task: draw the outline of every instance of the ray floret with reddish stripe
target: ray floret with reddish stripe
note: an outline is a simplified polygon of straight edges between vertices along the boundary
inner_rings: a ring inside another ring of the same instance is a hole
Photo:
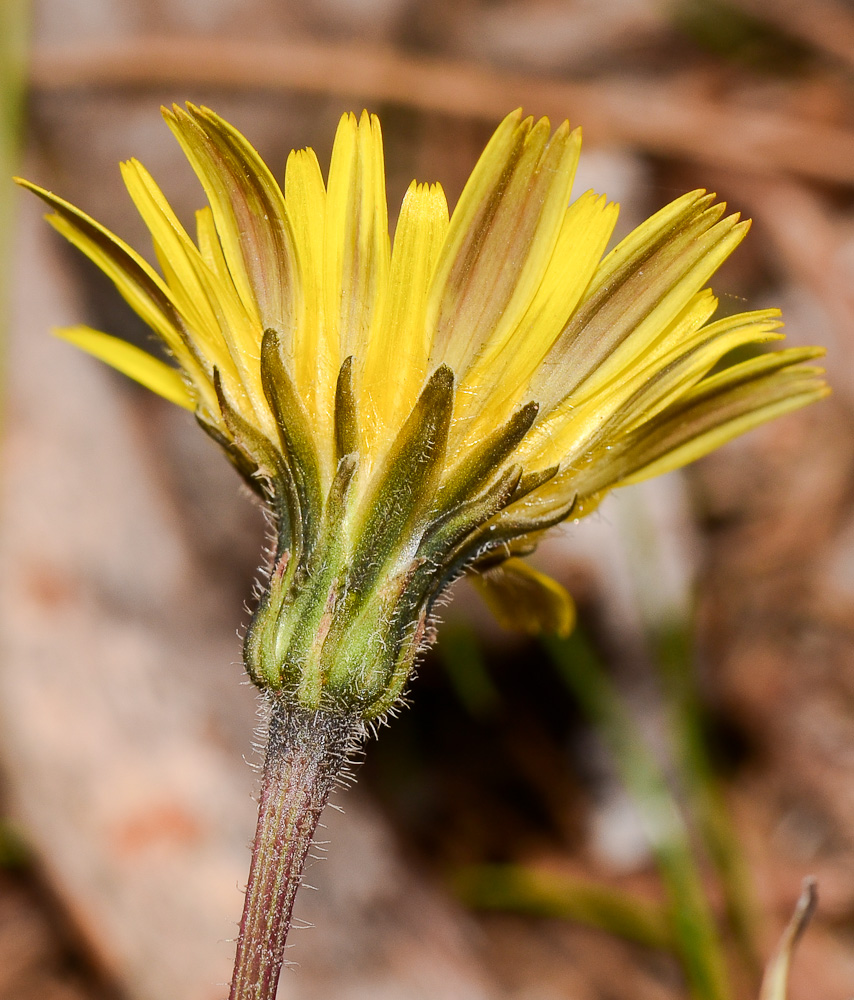
[[[125,184],[152,237],[158,269],[83,212],[51,193],[22,180],[51,206],[50,223],[94,262],[162,342],[168,362],[101,331],[78,325],[58,333],[169,400],[192,411],[274,515],[276,535],[270,575],[245,639],[245,666],[273,705],[265,788],[231,998],[273,997],[296,885],[316,818],[354,739],[400,700],[419,652],[432,635],[431,618],[438,598],[463,574],[471,574],[504,625],[568,633],[574,613],[567,593],[523,561],[550,527],[592,512],[610,490],[691,463],[738,434],[826,395],[816,348],[768,349],[781,336],[778,310],[753,311],[714,320],[717,300],[706,284],[749,228],[702,190],[671,201],[608,252],[618,207],[591,191],[572,198],[581,131],[512,113],[496,128],[451,215],[440,185],[411,184],[402,202],[393,241],[389,234],[382,138],[376,116],[342,116],[326,180],[311,149],[291,152],[281,186],[245,137],[211,110],[189,104],[163,113],[207,196],[189,234],[150,175],[136,159],[121,165]],[[736,350],[749,359],[727,364]]]

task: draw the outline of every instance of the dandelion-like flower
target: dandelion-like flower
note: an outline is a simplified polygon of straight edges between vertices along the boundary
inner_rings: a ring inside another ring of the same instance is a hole
[[[462,574],[474,574],[500,621],[567,632],[572,606],[560,587],[522,561],[549,527],[592,511],[609,490],[682,466],[751,427],[822,397],[827,390],[813,361],[821,349],[752,350],[750,360],[721,367],[731,351],[780,339],[778,310],[747,312],[712,321],[718,300],[705,285],[749,228],[702,190],[688,193],[663,208],[606,254],[618,207],[592,191],[570,201],[581,131],[512,113],[496,129],[451,215],[440,186],[412,183],[403,200],[393,242],[389,236],[381,133],[376,116],[341,118],[326,183],[312,150],[291,152],[281,187],[244,136],[208,109],[189,106],[164,112],[210,202],[196,216],[196,239],[187,234],[149,173],[135,159],[121,166],[130,195],[151,233],[161,274],[111,232],[55,195],[28,184],[55,209],[50,222],[99,266],[166,347],[174,366],[105,333],[75,326],[61,335],[190,411],[274,512],[277,532],[270,577],[245,639],[245,660],[252,679],[292,713],[307,712],[329,719],[378,719],[397,702],[426,639],[436,599]]]

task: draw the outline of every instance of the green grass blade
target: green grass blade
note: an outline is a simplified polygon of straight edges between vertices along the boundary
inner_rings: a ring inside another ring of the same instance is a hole
[[[674,940],[668,915],[660,905],[636,899],[623,892],[589,879],[568,876],[512,864],[471,866],[453,873],[453,886],[458,896],[466,905],[476,909],[506,911],[539,917],[560,919],[580,923],[653,949],[674,951]]]
[[[695,861],[687,829],[657,761],[639,734],[633,719],[606,675],[596,655],[579,628],[566,640],[543,638],[543,643],[561,676],[592,721],[596,724],[612,753],[622,781],[636,804],[666,889],[675,943],[694,1000],[727,1000],[730,994],[724,952]]]
[[[750,873],[731,819],[709,739],[708,719],[698,685],[692,637],[690,581],[673,567],[681,561],[660,515],[653,510],[654,499],[648,489],[631,490],[620,512],[621,531],[650,659],[658,674],[668,718],[668,733],[673,743],[678,791],[690,817],[692,831],[715,871],[723,897],[726,923],[738,956],[756,989],[761,976],[761,962],[756,940],[757,910]]]
[[[757,908],[753,895],[751,878],[709,748],[702,704],[696,684],[689,628],[680,626],[657,630],[654,641],[657,653],[656,658],[671,715],[681,781],[685,787],[703,846],[717,874],[723,894],[726,918],[739,954],[747,970],[757,982],[761,973],[761,962],[755,938]]]

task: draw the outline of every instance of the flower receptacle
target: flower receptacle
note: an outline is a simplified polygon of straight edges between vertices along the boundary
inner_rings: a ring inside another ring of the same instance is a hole
[[[247,459],[274,471],[267,475],[277,514],[276,560],[268,585],[251,622],[245,641],[245,660],[252,680],[263,689],[279,693],[297,707],[372,719],[386,712],[400,696],[423,638],[436,589],[434,575],[418,572],[429,558],[438,568],[437,553],[422,544],[436,515],[435,502],[454,401],[454,378],[450,369],[441,365],[429,380],[379,468],[363,483],[358,451],[340,455],[325,501],[321,501],[319,465],[307,434],[298,442],[282,433],[275,461],[264,458],[269,446],[243,436]],[[343,443],[358,440],[350,419],[347,360],[339,377],[336,411],[337,439]],[[270,336],[269,365],[281,362],[274,339]]]
[[[427,631],[428,608],[424,596],[410,591],[415,575],[412,567],[378,577],[369,591],[360,593],[347,588],[349,567],[343,564],[300,586],[288,573],[274,573],[246,634],[244,655],[251,678],[260,688],[274,692],[292,705],[336,715],[356,715],[368,720],[384,714],[400,698]]]

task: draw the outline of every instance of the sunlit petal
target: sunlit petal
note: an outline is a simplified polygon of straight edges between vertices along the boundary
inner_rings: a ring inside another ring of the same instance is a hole
[[[592,191],[570,202],[581,132],[513,112],[500,124],[475,167],[451,218],[440,186],[412,183],[403,201],[392,250],[388,227],[382,137],[376,116],[344,114],[335,137],[327,185],[311,149],[291,153],[282,190],[247,139],[211,111],[191,105],[165,113],[210,202],[197,213],[195,244],[150,175],[136,160],[122,166],[129,192],[150,231],[161,274],[112,234],[60,198],[29,185],[54,208],[53,225],[97,264],[164,343],[177,369],[105,334],[78,326],[62,335],[180,406],[189,407],[274,514],[277,565],[247,641],[250,674],[265,686],[293,684],[301,699],[338,705],[355,682],[366,718],[382,714],[401,691],[438,597],[463,573],[488,573],[481,587],[501,622],[521,628],[569,629],[573,610],[563,590],[519,561],[559,521],[588,515],[611,489],[683,466],[752,427],[821,398],[827,392],[814,348],[769,349],[781,337],[779,312],[770,309],[713,320],[719,301],[706,285],[749,228],[702,189],[665,205],[606,254],[618,208]]]

